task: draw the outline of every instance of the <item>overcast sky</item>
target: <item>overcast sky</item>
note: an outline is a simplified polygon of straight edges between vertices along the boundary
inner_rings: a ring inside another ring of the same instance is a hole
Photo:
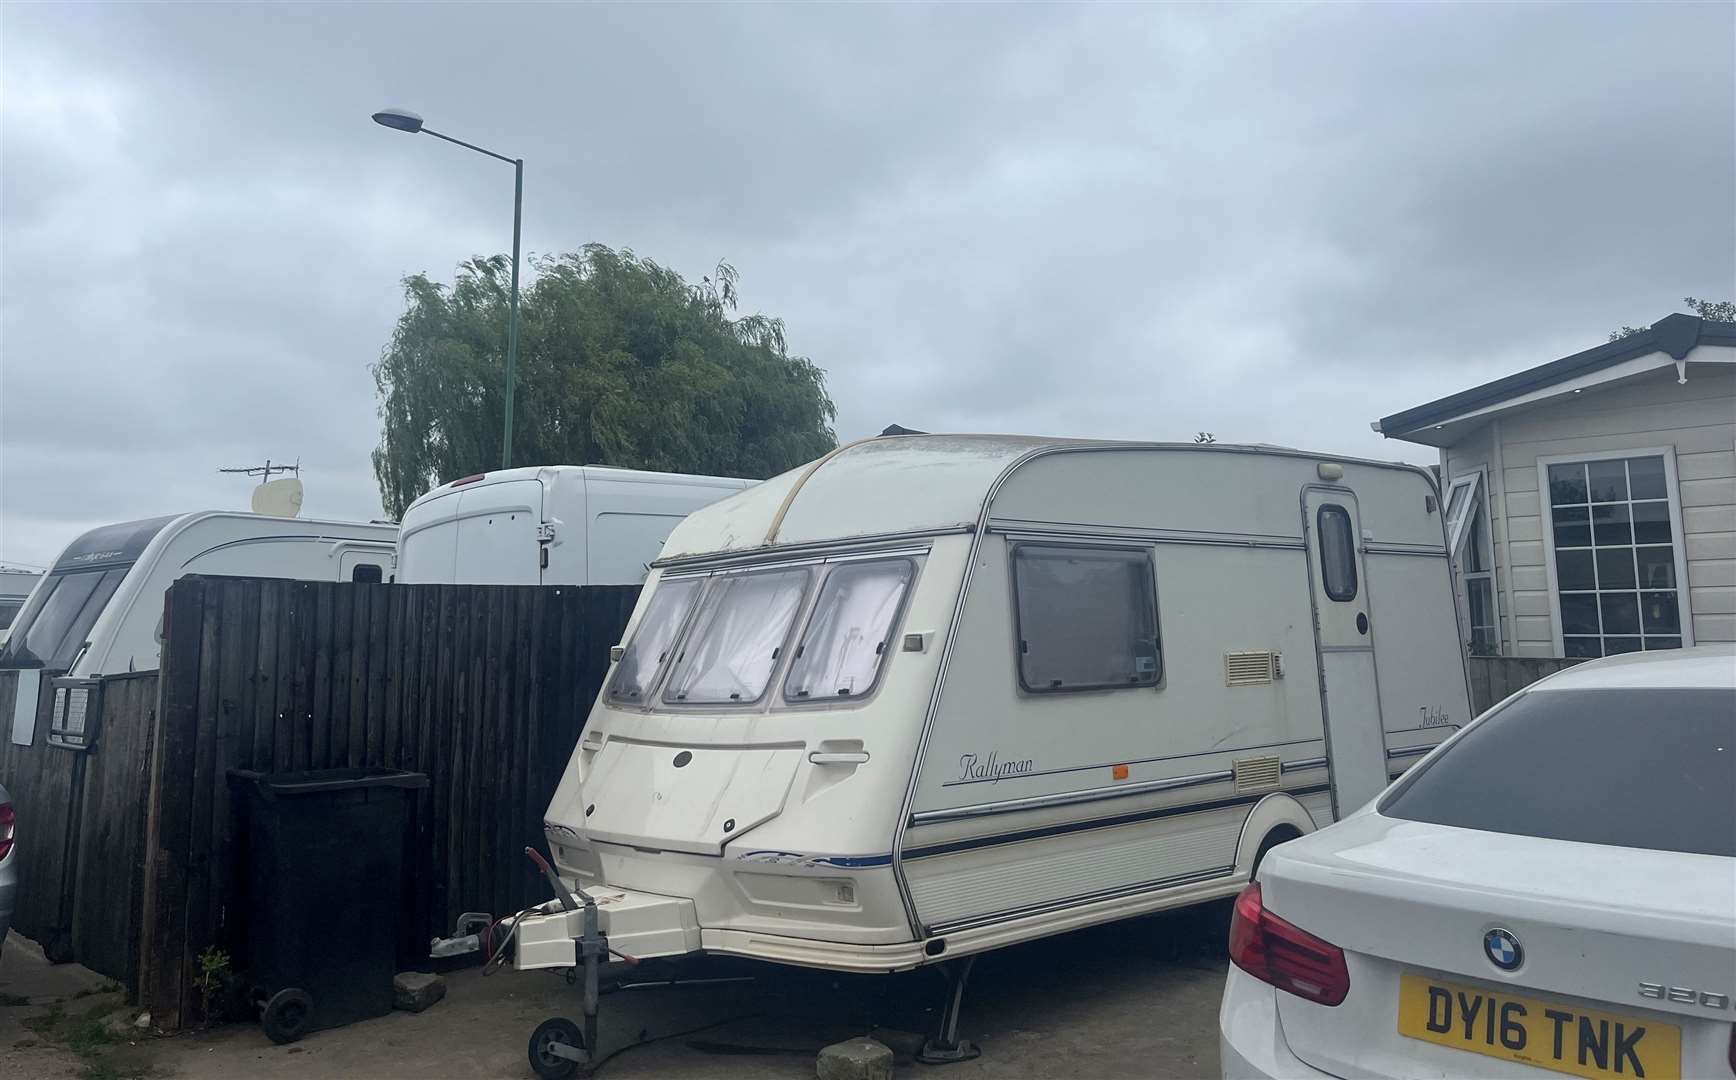
[[[1602,342],[1613,327],[1655,321],[1688,296],[1736,294],[1736,6],[1706,5],[1063,6],[29,5],[0,6],[0,561],[46,564],[85,527],[195,508],[245,508],[252,483],[216,468],[301,457],[310,516],[368,519],[382,512],[367,456],[379,434],[369,371],[402,306],[400,277],[420,270],[448,280],[460,259],[509,247],[511,167],[368,121],[381,106],[414,108],[436,129],[526,160],[524,243],[530,253],[570,251],[589,241],[629,247],[697,279],[722,258],[740,269],[743,306],[784,317],[792,346],[826,370],[843,440],[889,425],[1132,438],[1266,441],[1427,463],[1433,451],[1373,435],[1371,419]]]

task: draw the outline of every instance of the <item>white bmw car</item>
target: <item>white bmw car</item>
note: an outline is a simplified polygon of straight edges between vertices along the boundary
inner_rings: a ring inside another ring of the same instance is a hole
[[[1221,1061],[1225,1077],[1342,1078],[1512,1078],[1569,1075],[1600,1080],[1736,1077],[1736,649],[1726,646],[1618,657],[1571,668],[1518,693],[1458,733],[1367,806],[1336,825],[1273,849],[1235,905],[1229,942],[1232,962],[1220,1013]]]

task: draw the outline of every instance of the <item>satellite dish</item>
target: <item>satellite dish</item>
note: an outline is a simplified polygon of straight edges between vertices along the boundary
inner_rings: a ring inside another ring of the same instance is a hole
[[[287,477],[262,483],[253,491],[251,503],[253,512],[263,515],[281,517],[296,517],[302,507],[304,494],[301,480],[297,477]]]

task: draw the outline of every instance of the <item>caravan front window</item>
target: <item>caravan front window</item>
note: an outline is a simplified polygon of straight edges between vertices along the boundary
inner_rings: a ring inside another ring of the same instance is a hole
[[[663,699],[674,704],[745,704],[758,701],[765,692],[805,592],[810,571],[803,568],[726,575],[714,578],[694,617],[694,626],[675,661]]]
[[[832,568],[821,589],[812,614],[798,644],[784,688],[785,699],[792,702],[833,699],[860,696],[872,689],[884,665],[896,621],[915,569],[909,558],[837,564]]]
[[[63,671],[68,670],[99,615],[130,567],[119,567],[106,570],[52,573],[42,587],[42,599],[14,630],[0,656],[0,668],[40,668]]]
[[[609,700],[620,703],[637,704],[644,701],[692,605],[701,584],[699,579],[664,581],[656,587],[635,634],[623,652],[608,692]]]
[[[1150,558],[1145,550],[1020,545],[1013,556],[1019,645],[1018,668],[1021,685],[1030,692],[1053,692],[1157,685],[1161,678],[1161,653],[1157,634],[1155,585]]]

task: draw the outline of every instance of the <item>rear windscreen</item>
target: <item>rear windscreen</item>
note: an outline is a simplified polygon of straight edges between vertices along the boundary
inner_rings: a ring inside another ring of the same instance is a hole
[[[1471,730],[1441,754],[1414,770],[1378,809],[1383,816],[1493,832],[1626,847],[1736,857],[1736,691],[1699,689],[1589,689],[1527,692]]]

